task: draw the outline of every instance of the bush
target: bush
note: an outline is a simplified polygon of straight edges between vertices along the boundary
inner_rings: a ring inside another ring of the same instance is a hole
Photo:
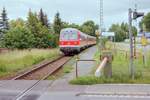
[[[58,41],[59,37],[58,35],[51,34],[47,35],[49,36],[49,42],[48,40],[49,47],[57,47],[58,45],[58,43],[59,39]]]
[[[10,29],[6,34],[4,37],[3,43],[4,41],[4,46],[8,48],[17,48],[22,49],[27,48],[31,48],[33,44],[35,39],[34,38],[34,37],[26,28],[22,27],[15,27],[17,28]]]

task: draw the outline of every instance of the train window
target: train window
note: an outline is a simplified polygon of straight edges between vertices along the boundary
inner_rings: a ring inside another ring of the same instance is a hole
[[[67,40],[69,39],[69,37],[67,33],[64,35],[64,39]]]
[[[63,40],[68,40],[69,36],[68,37],[68,33],[64,33],[66,32],[62,33],[61,32],[60,39]]]
[[[76,33],[70,33],[70,40],[77,40],[78,38],[78,34]]]
[[[77,40],[78,38],[78,34],[75,32],[64,32],[60,34],[60,39],[63,40]]]
[[[77,40],[78,38],[78,34],[73,32],[72,33],[66,32],[60,34],[60,39],[63,40]]]

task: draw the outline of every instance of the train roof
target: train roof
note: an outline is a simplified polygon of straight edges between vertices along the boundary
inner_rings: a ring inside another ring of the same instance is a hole
[[[80,31],[78,29],[72,28],[65,28],[61,30],[61,32],[66,31],[70,31],[68,30],[73,31]]]

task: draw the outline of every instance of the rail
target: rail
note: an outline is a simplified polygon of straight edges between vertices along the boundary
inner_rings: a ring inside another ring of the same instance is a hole
[[[48,66],[49,63],[50,64],[52,64],[52,65],[53,67],[54,65],[55,69],[51,71],[48,71],[50,72],[45,74],[47,75],[44,75],[41,79],[37,80],[34,84],[26,89],[15,97],[13,100],[22,100],[22,98],[30,92],[33,88],[37,87],[40,83],[41,82],[46,79],[53,73],[60,68],[72,58],[70,57],[62,57],[58,58],[58,59],[51,62],[50,62],[47,64],[45,64],[45,66]],[[28,72],[15,78],[14,79],[14,80],[23,79],[25,79],[22,77],[26,77],[26,75],[30,74],[32,71],[35,71],[35,69],[33,70],[31,70],[31,72]],[[51,63],[56,62],[64,58],[65,58],[66,58],[64,62],[60,64],[57,65],[57,66]],[[40,69],[41,71],[41,67],[40,67],[37,69],[36,70]],[[55,81],[56,80],[52,81],[51,85],[54,81]],[[42,65],[43,68],[44,66],[44,65]]]

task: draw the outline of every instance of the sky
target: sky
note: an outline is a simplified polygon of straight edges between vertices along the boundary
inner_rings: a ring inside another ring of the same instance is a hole
[[[81,24],[86,21],[88,20],[92,20],[96,23],[99,24],[99,11],[100,6],[99,4],[100,0],[0,0],[0,8],[1,10],[4,6],[6,9],[8,14],[8,18],[11,20],[12,19],[22,18],[26,20],[29,9],[31,8],[32,11],[39,11],[41,7],[46,14],[47,12],[48,17],[50,22],[53,22],[56,12],[60,12],[60,17],[61,15],[62,20],[67,22]],[[128,9],[130,8],[134,9],[136,2],[138,5],[138,11],[142,11],[146,13],[149,12],[150,12],[150,0],[103,0],[104,4],[104,24],[105,28],[107,28],[111,26],[111,25],[115,23],[128,22]]]

